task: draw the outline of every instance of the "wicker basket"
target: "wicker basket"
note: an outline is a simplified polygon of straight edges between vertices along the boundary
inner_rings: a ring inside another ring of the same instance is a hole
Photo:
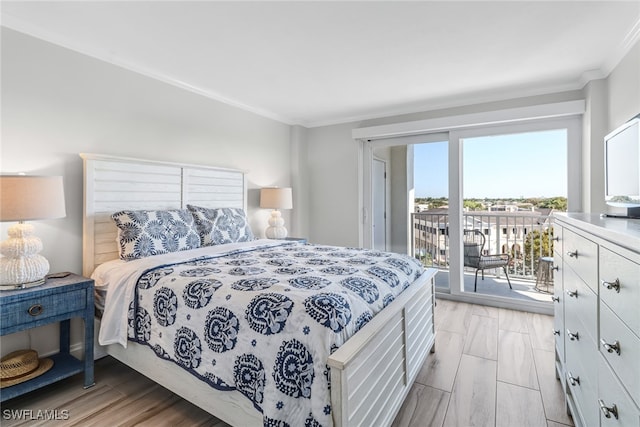
[[[34,350],[18,350],[7,355],[0,360],[0,379],[7,379],[17,377],[33,371],[37,369],[39,364],[38,353]]]

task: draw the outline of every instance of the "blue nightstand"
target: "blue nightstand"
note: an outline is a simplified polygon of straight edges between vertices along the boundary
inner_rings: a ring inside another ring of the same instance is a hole
[[[45,373],[33,379],[0,390],[0,401],[4,401],[47,385],[78,373],[84,372],[84,388],[94,386],[93,338],[94,334],[94,280],[73,274],[63,278],[48,279],[44,285],[28,289],[5,291],[0,292],[0,335],[5,335],[53,323],[60,322],[60,353],[49,356],[54,362],[53,367]],[[70,319],[76,317],[84,318],[84,360],[79,360],[70,354]]]

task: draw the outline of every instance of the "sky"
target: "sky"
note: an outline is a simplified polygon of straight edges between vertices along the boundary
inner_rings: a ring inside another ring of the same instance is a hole
[[[519,198],[567,196],[567,162],[566,129],[537,132],[472,138],[463,140],[463,198],[468,199],[499,198]],[[414,148],[414,180],[416,197],[448,197],[448,143],[444,142],[416,144]]]

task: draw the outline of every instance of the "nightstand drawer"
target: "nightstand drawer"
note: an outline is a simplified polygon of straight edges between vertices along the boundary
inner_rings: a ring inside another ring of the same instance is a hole
[[[4,330],[19,325],[24,325],[28,328],[30,323],[85,309],[87,301],[86,289],[79,289],[74,291],[57,293],[44,296],[37,298],[10,303],[3,305],[0,316],[0,324]]]

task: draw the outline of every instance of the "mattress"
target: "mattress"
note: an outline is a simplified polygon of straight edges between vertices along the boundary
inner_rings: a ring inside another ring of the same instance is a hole
[[[128,261],[116,260],[100,265],[93,274],[97,291],[104,304],[99,340],[102,345],[118,343],[124,346],[130,341],[149,346],[157,356],[175,363],[191,374],[220,390],[239,390],[263,414],[265,425],[331,425],[328,356],[350,338],[424,272],[418,261],[407,256],[371,250],[306,244],[288,241],[256,240],[255,241],[211,246]]]

